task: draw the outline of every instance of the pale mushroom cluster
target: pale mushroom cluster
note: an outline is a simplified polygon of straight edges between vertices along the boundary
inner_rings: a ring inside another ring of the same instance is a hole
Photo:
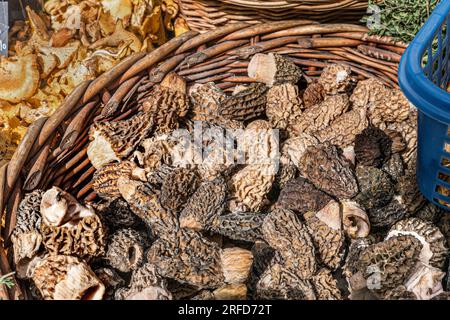
[[[56,187],[26,195],[18,211],[18,223],[13,238],[16,265],[22,266],[20,277],[32,279],[43,298],[94,299],[336,299],[449,299],[448,288],[444,281],[448,265],[449,215],[420,196],[415,180],[415,120],[418,114],[398,89],[389,88],[374,79],[358,80],[346,64],[333,64],[324,69],[320,78],[311,82],[293,62],[278,54],[257,54],[250,63],[248,73],[256,83],[237,87],[231,95],[211,83],[189,86],[177,73],[168,73],[161,83],[139,98],[140,112],[122,120],[99,119],[90,127],[88,157],[96,169],[92,184],[98,197],[94,202],[81,204],[70,195]],[[263,148],[271,161],[258,162],[253,151]],[[200,145],[185,140],[185,133],[202,136]],[[200,150],[203,161],[186,161]],[[231,154],[226,146],[234,146],[237,140],[246,152],[232,147]],[[214,134],[223,133],[223,140],[218,142]],[[83,280],[74,283],[73,276]]]
[[[105,71],[110,69],[124,58],[136,52],[149,52],[169,39],[170,34],[178,35],[188,30],[186,23],[178,15],[179,5],[173,0],[47,0],[42,12],[36,12],[27,6],[27,21],[15,21],[9,31],[9,57],[0,57],[0,79],[9,79],[0,83],[0,164],[10,159],[15,148],[24,134],[28,125],[40,117],[49,116],[60,106],[64,99],[81,82],[95,78]]]

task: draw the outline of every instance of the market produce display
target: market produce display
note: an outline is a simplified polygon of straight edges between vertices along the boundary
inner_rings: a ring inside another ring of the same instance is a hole
[[[95,78],[131,54],[137,52],[150,52],[157,46],[166,42],[172,34],[178,35],[189,29],[181,17],[177,19],[178,5],[172,0],[151,1],[145,0],[133,1],[97,0],[93,1],[79,0],[56,1],[47,0],[42,11],[38,13],[27,7],[27,21],[15,21],[9,31],[9,57],[0,57],[0,78],[10,79],[0,85],[0,165],[9,159],[25,133],[27,127],[38,118],[51,115],[73,89],[83,81]]]
[[[421,196],[416,182],[417,124],[418,112],[399,89],[397,75],[399,61],[407,45],[392,38],[370,35],[366,27],[349,24],[322,24],[301,19],[266,23],[241,22],[204,32],[190,31],[177,16],[177,4],[169,1],[70,1],[60,8],[48,0],[45,8],[52,16],[51,20],[27,8],[31,28],[20,39],[17,31],[13,57],[0,61],[3,72],[19,76],[36,76],[37,80],[12,82],[16,90],[0,90],[7,110],[23,107],[40,92],[57,82],[63,93],[54,108],[38,110],[29,124],[14,113],[3,131],[13,133],[11,122],[27,129],[15,151],[13,146],[0,165],[0,299],[147,300],[295,299],[306,300],[425,300],[450,299],[447,281],[450,233],[450,215]],[[81,10],[80,21],[74,21],[73,10]],[[74,30],[67,26],[79,22],[83,28]],[[166,30],[178,36],[168,40]],[[73,81],[66,80],[74,67]]]

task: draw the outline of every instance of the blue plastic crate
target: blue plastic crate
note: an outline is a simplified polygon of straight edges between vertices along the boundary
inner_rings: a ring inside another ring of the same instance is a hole
[[[408,47],[402,58],[399,69],[399,83],[405,95],[418,109],[418,139],[417,162],[417,179],[420,190],[427,199],[437,205],[450,210],[450,95],[447,91],[450,78],[450,0],[445,0],[440,3]]]

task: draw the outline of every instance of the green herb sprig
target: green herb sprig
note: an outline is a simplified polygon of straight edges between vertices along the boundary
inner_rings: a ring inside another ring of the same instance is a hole
[[[370,8],[376,8],[377,5],[380,10],[378,17],[374,17],[374,15],[367,15],[361,21],[365,23],[372,22],[369,26],[370,33],[382,36],[390,36],[398,40],[405,42],[410,42],[414,37],[421,27],[426,21],[440,0],[389,0],[379,1],[369,0],[369,4]]]
[[[13,276],[15,272],[11,272],[11,273],[6,274],[0,277],[0,285],[6,285],[10,290],[14,285],[14,281],[12,276]]]

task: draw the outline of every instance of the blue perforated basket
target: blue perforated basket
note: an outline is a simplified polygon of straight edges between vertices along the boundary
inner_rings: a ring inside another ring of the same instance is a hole
[[[446,91],[450,78],[450,0],[444,0],[438,6],[410,44],[402,57],[399,70],[399,83],[405,95],[418,109],[418,140],[417,163],[417,177],[420,190],[426,198],[437,205],[450,210],[450,94]]]

